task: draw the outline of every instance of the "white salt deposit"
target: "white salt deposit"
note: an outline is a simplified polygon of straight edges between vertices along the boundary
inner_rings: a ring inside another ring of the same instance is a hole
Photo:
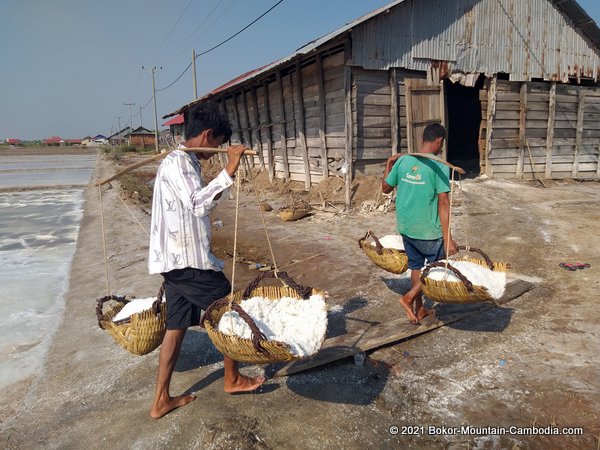
[[[403,241],[401,235],[386,235],[379,239],[381,245],[385,248],[389,248],[393,249],[404,250]],[[374,241],[370,243],[375,247],[375,243]]]
[[[456,268],[474,285],[485,287],[493,299],[497,299],[501,298],[504,292],[506,284],[506,273],[499,271],[492,271],[478,264],[466,261],[450,260],[449,264]],[[435,267],[430,270],[428,277],[434,280],[443,280],[453,282],[461,281],[451,271],[441,267]],[[445,263],[445,259],[439,262]]]
[[[113,319],[113,323],[128,318],[132,315],[146,310],[151,309],[152,305],[156,299],[156,297],[151,297],[153,298],[136,299],[129,302],[125,304],[125,305]]]
[[[312,295],[308,300],[301,300],[289,297],[272,300],[260,297],[254,297],[241,301],[240,306],[250,316],[267,339],[282,342],[288,344],[293,355],[301,357],[310,356],[318,351],[324,338],[327,327],[327,313],[324,299],[322,295]],[[224,334],[240,336],[247,339],[251,339],[251,329],[235,311],[224,313],[219,322],[218,330]]]

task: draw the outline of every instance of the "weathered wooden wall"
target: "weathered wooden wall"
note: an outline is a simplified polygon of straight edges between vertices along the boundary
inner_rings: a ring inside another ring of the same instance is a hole
[[[537,178],[591,178],[600,176],[600,88],[537,82],[513,82],[491,79],[480,93],[482,104],[482,125],[480,146],[486,173],[494,177],[532,179],[534,171]]]
[[[271,177],[303,181],[307,187],[331,175],[336,175],[339,168],[336,162],[343,158],[345,149],[344,83],[344,52],[339,50],[331,54],[320,54],[307,61],[299,62],[274,74],[259,85],[250,86],[228,94],[219,99],[232,124],[234,140],[254,149],[260,154],[253,159],[252,164],[267,168]]]

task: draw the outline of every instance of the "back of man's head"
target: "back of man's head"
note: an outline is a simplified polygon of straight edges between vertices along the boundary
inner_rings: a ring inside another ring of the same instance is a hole
[[[224,136],[223,142],[227,142],[231,137],[232,131],[226,115],[220,111],[217,104],[212,102],[197,104],[184,113],[185,140],[197,137],[204,131],[212,128],[214,137]]]
[[[426,126],[423,133],[423,142],[433,142],[439,138],[446,139],[446,129],[441,124],[433,123]]]

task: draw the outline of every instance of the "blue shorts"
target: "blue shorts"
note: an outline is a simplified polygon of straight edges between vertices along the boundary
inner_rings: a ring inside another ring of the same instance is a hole
[[[443,259],[445,257],[445,253],[443,243],[443,238],[439,238],[434,240],[424,240],[414,239],[404,235],[402,235],[403,242],[405,251],[408,257],[409,264],[408,265],[409,269],[414,270],[420,270],[425,264],[425,259],[429,263]]]

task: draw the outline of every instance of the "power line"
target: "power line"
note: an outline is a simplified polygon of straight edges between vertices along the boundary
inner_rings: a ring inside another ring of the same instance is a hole
[[[157,54],[160,49],[165,43],[171,35],[191,5],[193,1],[194,0],[190,0],[189,2],[175,23],[167,35],[162,41],[150,58],[152,58]]]
[[[257,22],[263,17],[284,1],[285,0],[280,0],[266,11],[243,28],[218,44],[214,46],[209,49],[197,54],[196,59],[200,56],[205,55],[209,53],[223,45],[232,39],[240,34],[251,26]],[[167,86],[163,88],[157,89],[157,93],[163,91],[169,88],[177,82],[187,71],[191,67],[192,63],[191,61],[181,74],[171,83]]]

